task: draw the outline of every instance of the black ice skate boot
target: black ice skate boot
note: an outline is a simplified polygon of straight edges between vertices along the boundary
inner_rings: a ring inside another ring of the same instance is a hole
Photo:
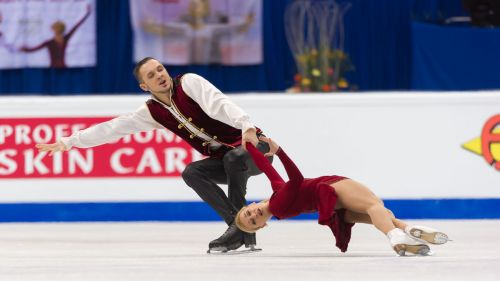
[[[218,238],[214,240],[209,243],[209,250],[206,252],[209,253],[212,251],[217,251],[226,252],[231,250],[235,250],[245,244],[244,237],[244,232],[238,229],[234,221],[223,234]]]
[[[256,248],[256,234],[254,233],[244,233],[244,243],[246,248],[249,248],[249,251],[259,251],[263,249]]]

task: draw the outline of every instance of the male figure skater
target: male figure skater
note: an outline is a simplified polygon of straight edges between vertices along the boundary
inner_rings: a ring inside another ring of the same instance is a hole
[[[91,147],[114,141],[129,134],[156,129],[168,129],[186,141],[195,149],[208,158],[188,164],[182,175],[185,182],[189,186],[222,217],[229,227],[223,235],[209,243],[209,251],[223,251],[234,250],[244,245],[254,251],[256,243],[255,234],[244,233],[235,226],[234,219],[237,211],[245,205],[246,184],[249,177],[260,173],[244,147],[247,142],[254,144],[261,151],[266,153],[269,149],[268,143],[258,141],[258,136],[262,135],[262,131],[251,123],[248,115],[212,84],[200,76],[190,73],[171,78],[163,65],[154,58],[146,57],[135,65],[134,73],[141,89],[152,94],[151,98],[134,112],[77,132],[69,137],[64,137],[52,144],[36,144],[39,150],[52,152],[69,150],[73,146],[83,148]],[[228,184],[228,197],[224,192],[217,184]]]

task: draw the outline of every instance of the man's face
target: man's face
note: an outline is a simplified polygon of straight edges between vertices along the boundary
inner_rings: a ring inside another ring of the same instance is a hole
[[[139,72],[143,82],[139,84],[142,90],[151,92],[154,96],[168,95],[172,86],[172,81],[168,73],[165,68],[161,63],[156,60],[150,60],[140,67]]]

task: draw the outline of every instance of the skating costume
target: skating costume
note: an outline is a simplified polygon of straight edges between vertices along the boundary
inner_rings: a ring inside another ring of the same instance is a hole
[[[241,145],[242,130],[236,128],[209,116],[203,110],[200,105],[187,95],[182,86],[181,82],[182,76],[177,76],[173,81],[173,91],[170,99],[171,106],[166,105],[154,98],[146,102],[147,106],[154,120],[183,139],[203,155],[220,158],[231,149]],[[256,128],[257,134],[261,134],[261,130]]]
[[[354,224],[345,222],[344,219],[345,209],[334,210],[337,200],[337,195],[334,189],[330,184],[346,179],[345,177],[339,176],[325,176],[309,179],[304,179],[300,171],[293,162],[280,147],[276,154],[283,164],[290,180],[286,183],[272,166],[270,162],[253,145],[247,144],[247,148],[258,168],[265,173],[271,183],[273,193],[269,201],[269,208],[271,213],[279,219],[284,219],[296,216],[304,213],[319,212],[318,224],[329,226],[336,239],[336,246],[343,252],[346,252],[351,235],[351,229]]]

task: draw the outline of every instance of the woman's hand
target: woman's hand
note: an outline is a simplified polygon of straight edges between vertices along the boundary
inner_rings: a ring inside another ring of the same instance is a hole
[[[269,144],[270,149],[269,152],[265,153],[264,156],[269,157],[274,155],[279,149],[279,145],[274,141],[270,138],[265,137],[260,135],[259,140],[268,144]]]

